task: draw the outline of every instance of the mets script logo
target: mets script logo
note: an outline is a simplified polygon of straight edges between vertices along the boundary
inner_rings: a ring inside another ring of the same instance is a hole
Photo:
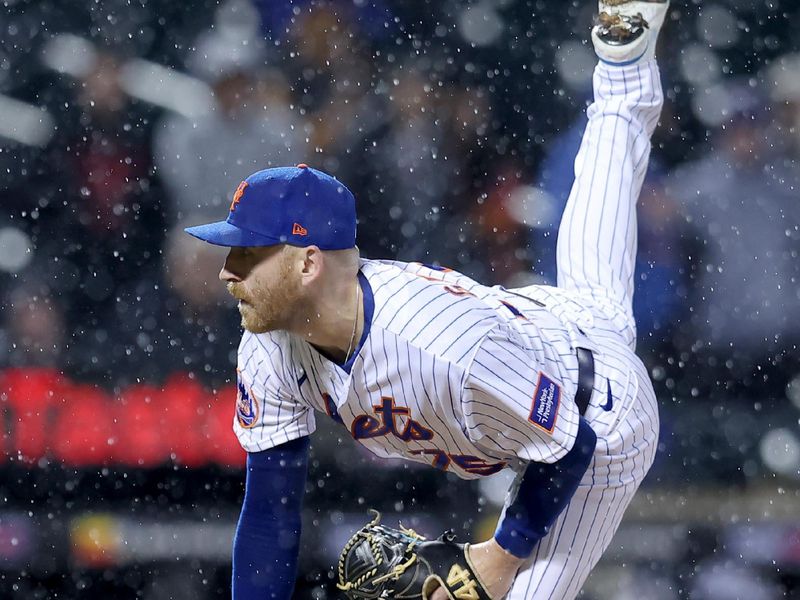
[[[558,410],[560,402],[560,386],[543,373],[540,372],[539,378],[536,389],[533,396],[533,401],[529,418],[529,422],[551,434],[554,429]]]
[[[406,442],[411,441],[431,440],[434,436],[433,432],[411,418],[409,407],[395,406],[393,397],[381,397],[381,404],[373,405],[373,411],[377,418],[364,414],[357,416],[351,424],[351,434],[354,439],[363,439],[379,437],[391,434]]]
[[[243,383],[241,376],[238,376],[237,382],[236,417],[240,426],[246,429],[252,428],[258,423],[259,413],[259,406],[252,393]]]
[[[372,406],[374,416],[366,414],[359,415],[351,422],[350,433],[355,440],[372,439],[391,435],[405,442],[413,442],[432,441],[435,437],[434,432],[412,418],[410,408],[396,405],[393,397],[381,397],[380,403]],[[506,467],[507,462],[489,463],[479,457],[469,455],[453,454],[439,448],[432,447],[409,450],[410,454],[430,459],[431,466],[447,472],[453,465],[473,475],[486,476],[496,473]],[[335,402],[329,394],[323,392],[322,397],[325,410],[334,421],[346,426],[338,412]]]
[[[232,212],[241,200],[245,190],[248,187],[248,183],[246,181],[242,181],[237,188],[234,194],[232,202],[229,209]]]

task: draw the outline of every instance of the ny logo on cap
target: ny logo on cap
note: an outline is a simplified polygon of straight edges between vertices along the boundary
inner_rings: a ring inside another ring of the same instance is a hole
[[[229,209],[232,212],[240,201],[243,195],[245,190],[248,186],[248,184],[246,181],[242,181],[237,188],[234,194],[232,202]]]

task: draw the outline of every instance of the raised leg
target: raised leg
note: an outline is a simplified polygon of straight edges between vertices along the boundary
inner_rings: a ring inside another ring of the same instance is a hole
[[[660,26],[667,8],[667,2],[609,0],[601,3],[601,16],[592,33],[593,44],[600,59],[593,76],[594,101],[587,111],[589,119],[575,163],[575,181],[560,225],[557,246],[558,286],[576,291],[600,307],[612,317],[626,343],[632,347],[635,342],[635,325],[632,313],[633,280],[637,242],[636,205],[649,160],[651,136],[659,118],[663,100],[658,67],[652,55],[659,27],[646,26],[639,8],[649,8],[655,22]],[[623,11],[636,11],[633,17]]]

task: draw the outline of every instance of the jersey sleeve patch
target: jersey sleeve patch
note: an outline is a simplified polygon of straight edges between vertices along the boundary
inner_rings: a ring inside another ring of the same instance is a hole
[[[530,414],[528,420],[535,426],[549,433],[553,433],[560,403],[561,390],[559,385],[542,372],[540,372],[536,389],[533,395],[533,400]]]
[[[238,369],[237,370],[237,388],[236,411],[236,416],[240,426],[245,429],[250,429],[257,426],[260,412],[258,400],[254,397],[251,389],[246,386]]]

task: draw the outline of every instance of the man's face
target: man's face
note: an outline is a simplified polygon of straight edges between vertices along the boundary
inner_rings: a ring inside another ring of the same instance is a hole
[[[282,246],[247,248],[231,248],[219,276],[221,280],[227,282],[227,288],[230,294],[239,300],[242,328],[254,333],[261,333],[288,328],[294,316],[303,303],[299,273],[293,268],[292,253]]]

